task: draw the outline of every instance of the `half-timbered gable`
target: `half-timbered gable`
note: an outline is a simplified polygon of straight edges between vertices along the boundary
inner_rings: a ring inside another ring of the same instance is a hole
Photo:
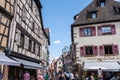
[[[42,26],[43,26],[40,20],[40,11],[38,5],[37,3],[36,5],[36,2],[32,0],[18,0],[17,3],[16,10],[17,8],[15,21],[16,25],[15,37],[14,42],[15,42],[13,46],[13,51],[15,51],[17,53],[25,55],[31,57],[39,59],[40,57],[41,48],[43,43],[42,42],[44,34],[43,31]]]

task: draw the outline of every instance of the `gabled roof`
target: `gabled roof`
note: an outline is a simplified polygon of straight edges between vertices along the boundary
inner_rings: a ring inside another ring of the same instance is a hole
[[[74,17],[76,17],[76,18],[73,24],[71,25],[74,26],[81,25],[92,24],[96,23],[109,22],[116,21],[120,21],[120,15],[115,15],[113,7],[114,8],[115,7],[119,7],[120,9],[120,2],[118,2],[114,0],[105,0],[106,2],[105,6],[104,7],[100,7],[96,6],[96,2],[100,0],[93,0],[87,7]],[[91,19],[92,18],[87,18],[87,15],[89,11],[97,11],[97,18]]]

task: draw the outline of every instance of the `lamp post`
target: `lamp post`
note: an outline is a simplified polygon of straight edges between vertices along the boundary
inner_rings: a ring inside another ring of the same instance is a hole
[[[67,52],[68,54],[70,50],[68,46],[64,46],[63,50],[62,48],[62,54],[63,52],[62,57],[63,68],[64,72],[66,70],[66,66],[65,62],[66,60],[65,59],[65,55]]]

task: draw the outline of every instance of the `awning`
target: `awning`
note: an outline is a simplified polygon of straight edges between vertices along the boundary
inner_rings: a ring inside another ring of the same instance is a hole
[[[12,58],[21,63],[24,65],[24,68],[31,69],[43,69],[44,67],[37,63],[30,61],[18,58],[14,57],[12,57]]]
[[[20,62],[18,62],[12,59],[7,56],[6,56],[4,52],[0,52],[0,64],[7,65],[16,66],[20,66]]]
[[[116,61],[107,61],[105,62],[85,62],[84,66],[84,70],[98,70],[100,68],[104,71],[120,71],[120,66],[118,62]]]

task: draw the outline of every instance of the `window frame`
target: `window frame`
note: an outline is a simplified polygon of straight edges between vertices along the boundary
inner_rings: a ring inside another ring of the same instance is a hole
[[[105,55],[113,55],[114,54],[114,51],[113,51],[113,45],[104,45],[104,53]],[[106,50],[107,47],[107,50]],[[112,48],[110,49],[110,48]],[[111,51],[110,50],[111,50]]]
[[[20,35],[20,47],[23,47],[24,49],[24,44],[25,36],[22,32]]]
[[[101,0],[100,3],[100,7],[104,7],[106,5],[105,0]]]
[[[91,11],[90,14],[90,18],[93,19],[97,18],[97,11]]]
[[[29,39],[29,43],[28,50],[31,51],[32,47],[32,41],[33,40]]]
[[[115,15],[120,15],[120,6],[114,6],[113,9]]]
[[[93,56],[94,54],[93,46],[85,46],[85,54],[86,56]],[[87,49],[87,48],[89,48]],[[86,50],[87,49],[87,50]],[[89,50],[88,50],[89,49]],[[87,52],[88,51],[88,52]]]
[[[88,27],[80,27],[79,30],[79,36],[82,37],[83,37],[96,36],[96,27],[95,26],[92,26]],[[87,32],[86,34],[85,30],[86,28]],[[89,30],[88,31],[88,29],[89,29]]]
[[[109,24],[107,25],[103,25],[97,26],[98,30],[98,34],[99,36],[104,35],[112,35],[116,34],[116,28],[115,24]],[[111,28],[111,32],[110,32],[106,33],[108,32],[104,33],[103,34],[102,28],[106,26],[106,27],[110,27]]]
[[[86,36],[92,36],[92,28],[90,27],[86,27],[84,28],[83,29],[83,35]]]
[[[112,27],[109,25],[104,26],[100,27],[103,28],[101,29],[102,31],[103,36],[104,35],[113,33],[112,32]],[[104,28],[104,30],[102,29]]]

